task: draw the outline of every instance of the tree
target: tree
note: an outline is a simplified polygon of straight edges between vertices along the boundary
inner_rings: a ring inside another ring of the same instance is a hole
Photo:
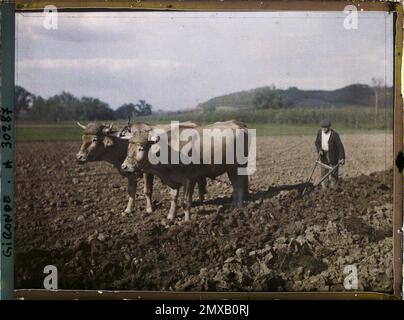
[[[23,114],[27,114],[29,110],[32,106],[35,98],[35,96],[21,86],[16,86],[15,89],[15,99],[16,117],[18,118]]]
[[[152,114],[152,105],[148,103],[144,100],[139,100],[137,104],[130,103],[124,104],[118,108],[115,112],[115,116],[119,119],[123,119],[134,118],[137,116],[147,116]]]
[[[40,96],[36,96],[33,102],[32,106],[33,107],[29,109],[27,116],[28,119],[35,120],[48,120],[48,117],[50,113],[49,110],[49,106],[46,100]]]
[[[203,112],[207,113],[211,113],[216,111],[216,109],[217,109],[215,105],[210,105],[206,106],[204,109],[203,107]]]
[[[30,107],[27,113],[27,119],[45,121],[58,122],[70,120],[87,120],[91,121],[98,120],[102,121],[115,119],[114,111],[110,108],[108,104],[96,98],[86,97],[78,98],[72,94],[65,91],[58,95],[55,95],[47,99],[45,99],[39,96],[33,99],[32,107]]]
[[[67,120],[81,120],[83,119],[80,100],[72,94],[64,90],[61,94],[50,97],[46,102],[48,106],[48,114],[42,115],[48,120],[59,122]]]
[[[277,89],[273,86],[269,87],[266,87],[258,89],[256,91],[254,94],[253,103],[254,107],[258,109],[278,109],[284,107],[285,103],[284,102],[284,95],[282,91],[278,89]]]
[[[115,114],[116,118],[120,119],[124,119],[133,118],[137,115],[137,111],[136,106],[132,103],[128,103],[130,104],[125,104],[119,107],[115,112]]]
[[[151,115],[152,113],[152,105],[148,104],[145,100],[139,100],[137,104],[135,105],[136,109],[138,115],[142,115],[144,116]]]
[[[84,114],[83,118],[91,121],[94,120],[114,120],[115,116],[114,111],[110,108],[108,104],[102,101],[97,98],[86,97],[82,97],[80,101],[82,110]]]

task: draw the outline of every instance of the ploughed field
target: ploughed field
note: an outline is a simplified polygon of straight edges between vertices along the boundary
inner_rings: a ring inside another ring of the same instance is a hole
[[[374,134],[341,135],[347,154],[346,164],[340,173],[342,179],[338,189],[327,191],[317,188],[302,197],[298,190],[281,190],[289,185],[303,182],[309,176],[316,157],[314,149],[314,137],[304,136],[257,137],[257,173],[250,178],[251,201],[242,209],[229,210],[231,189],[226,175],[208,183],[208,193],[204,204],[195,203],[190,222],[183,223],[183,211],[179,208],[177,220],[166,221],[170,198],[168,190],[157,178],[154,185],[154,214],[146,214],[143,193],[143,182],[139,182],[135,212],[125,216],[121,215],[127,204],[126,181],[108,163],[89,163],[82,167],[75,163],[75,156],[81,142],[37,142],[17,144],[16,203],[16,288],[41,288],[43,284],[43,268],[49,264],[57,266],[59,273],[59,289],[103,289],[249,291],[344,291],[345,266],[356,265],[358,272],[359,290],[391,292],[393,279],[392,258],[392,135]]]

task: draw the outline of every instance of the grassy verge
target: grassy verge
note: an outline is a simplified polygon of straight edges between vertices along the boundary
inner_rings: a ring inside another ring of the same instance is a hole
[[[16,126],[16,142],[31,141],[77,141],[81,139],[81,135],[83,130],[78,127],[70,126],[53,127],[39,126],[32,126],[28,127],[20,126]]]
[[[17,142],[42,141],[80,141],[82,132],[81,128],[74,124],[68,123],[58,125],[52,124],[33,124],[17,125],[16,130],[16,138]],[[312,125],[286,125],[274,124],[252,123],[248,123],[248,127],[252,129],[257,129],[257,136],[275,136],[288,135],[292,136],[299,135],[315,135],[318,129],[318,126]],[[337,127],[335,129],[341,134],[364,133],[386,133],[386,130],[361,130],[349,128]],[[125,122],[114,122],[118,127],[123,125]]]

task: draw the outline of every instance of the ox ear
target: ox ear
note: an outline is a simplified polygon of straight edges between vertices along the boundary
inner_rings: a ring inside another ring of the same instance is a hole
[[[103,140],[105,147],[109,147],[113,145],[113,140],[109,137],[107,136],[106,138],[105,136]]]
[[[152,135],[147,142],[147,145],[151,146],[156,144],[156,143],[160,141],[160,136],[154,135]]]
[[[151,136],[148,142],[148,143],[152,145],[158,143],[160,140],[160,136],[156,135],[152,135],[154,136]]]

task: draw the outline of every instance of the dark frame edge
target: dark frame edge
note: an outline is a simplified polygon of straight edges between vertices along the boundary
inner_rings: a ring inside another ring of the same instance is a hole
[[[363,299],[380,299],[384,300],[403,299],[403,175],[393,163],[394,171],[393,200],[393,270],[394,274],[393,295],[375,292],[201,292],[174,292],[142,291],[64,290],[20,289],[12,291],[8,290],[9,299],[15,298],[20,299],[131,299],[137,300],[152,299],[173,299],[192,300],[225,299],[245,300],[254,299],[322,299],[326,300]],[[143,1],[135,4],[129,1],[106,2],[102,1],[61,1],[55,0],[55,5],[62,9],[85,10],[110,9],[137,10],[205,10],[286,10],[281,8],[287,6],[287,10],[340,10],[348,1],[343,0],[339,1],[334,0],[325,2],[320,0],[298,1],[270,1],[266,2],[256,1],[231,1],[227,2],[202,0],[203,1],[191,0],[186,2],[158,1]],[[403,151],[403,99],[401,89],[403,41],[403,9],[401,3],[392,1],[380,2],[353,1],[348,4],[360,4],[364,10],[387,11],[395,13],[394,60],[394,144],[393,148],[394,156]],[[44,1],[11,0],[0,3],[3,13],[3,6],[12,6],[14,11],[41,11],[48,3]],[[4,94],[6,90],[2,88],[2,105],[4,105]],[[14,46],[13,48],[13,71],[14,69]],[[2,65],[2,74],[4,75],[4,66]],[[0,293],[0,300],[5,298]],[[2,55],[2,62],[6,61]],[[3,45],[3,32],[1,33]],[[14,84],[14,72],[12,76]],[[1,178],[3,183],[3,173]]]
[[[1,107],[0,111],[1,117],[1,166],[0,170],[1,176],[1,206],[0,210],[1,214],[0,225],[1,232],[0,251],[0,279],[1,283],[0,292],[0,300],[6,299],[7,300],[14,299],[14,197],[14,110],[15,60],[15,6],[14,2],[6,1],[1,3],[1,58],[2,62],[1,67]]]
[[[131,10],[182,10],[205,11],[228,10],[244,10],[248,11],[257,10],[271,10],[275,11],[288,10],[309,10],[313,11],[328,10],[343,10],[347,4],[356,5],[365,10],[374,11],[389,11],[395,4],[395,2],[383,1],[384,2],[356,0],[351,1],[343,0],[333,0],[329,1],[319,0],[272,0],[268,1],[254,0],[244,1],[246,0],[231,0],[227,1],[219,0],[193,0],[179,1],[163,0],[159,1],[151,0],[132,1],[124,0],[111,1],[93,0],[82,1],[76,0],[55,0],[51,3],[59,9],[75,9],[79,10],[94,9]],[[15,0],[17,10],[26,11],[35,11],[42,10],[49,2],[42,0]]]
[[[120,300],[124,299],[133,300],[232,300],[325,300],[396,300],[400,298],[397,296],[383,293],[371,292],[280,292],[184,292],[174,291],[170,292],[166,291],[131,291],[85,290],[55,290],[33,289],[21,289],[15,291],[16,299],[33,300],[40,300],[55,299],[59,300],[82,299],[90,300],[94,299],[113,300]]]
[[[402,85],[402,65],[403,43],[403,9],[401,3],[394,3],[395,24],[394,53],[394,87],[395,91],[394,106],[394,138],[393,147],[394,157],[403,151],[403,108]],[[402,299],[403,297],[403,174],[397,166],[393,165],[394,169],[393,202],[393,253],[394,291],[394,295]]]

